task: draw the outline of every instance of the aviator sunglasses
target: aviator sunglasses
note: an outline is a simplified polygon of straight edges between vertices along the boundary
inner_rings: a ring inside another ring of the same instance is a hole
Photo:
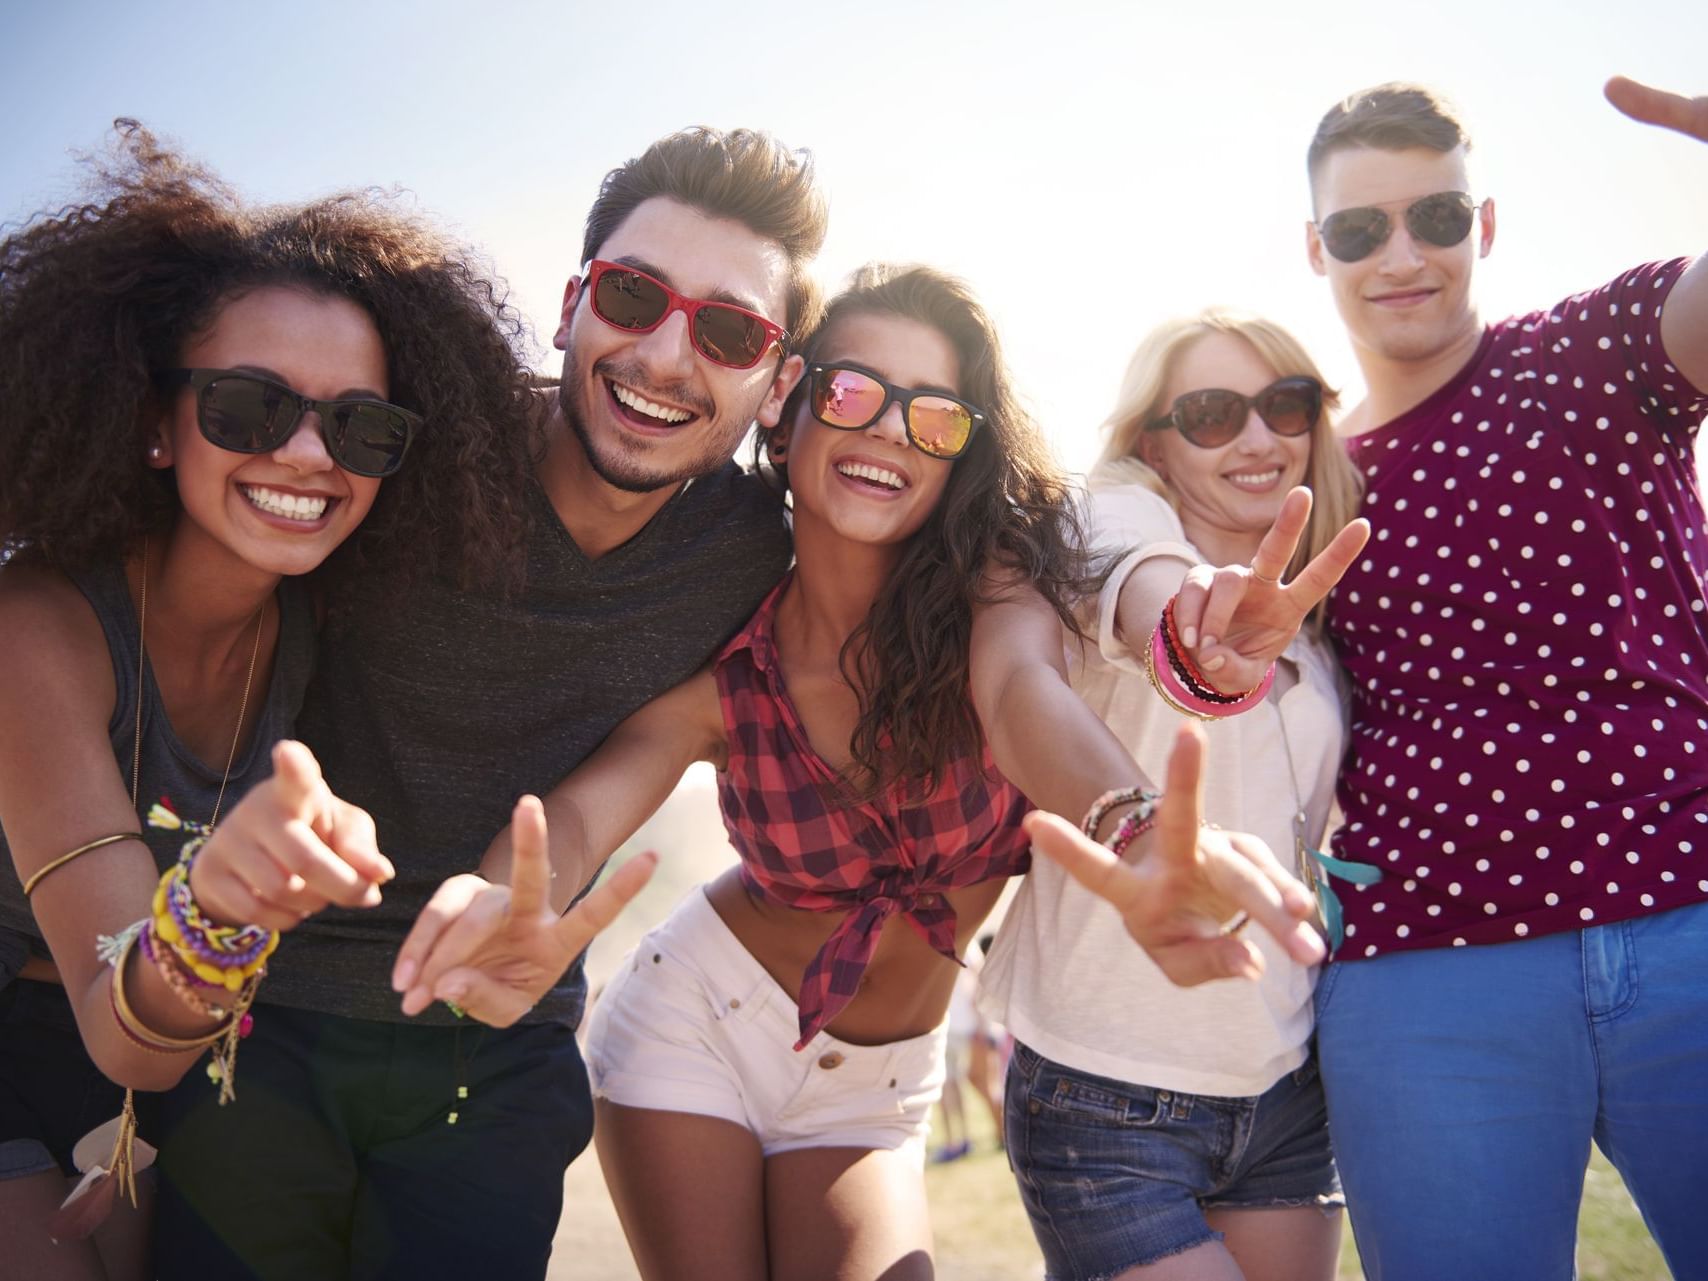
[[[926,455],[941,459],[954,459],[965,451],[977,426],[985,421],[985,414],[966,402],[942,392],[909,390],[890,383],[870,371],[851,365],[809,364],[811,413],[822,424],[840,430],[861,430],[874,424],[893,402],[900,405],[908,441]]]
[[[1425,196],[1408,205],[1403,215],[1408,230],[1414,238],[1440,248],[1450,248],[1462,242],[1471,230],[1477,205],[1466,192],[1448,191]],[[1393,221],[1389,213],[1378,207],[1368,206],[1340,210],[1328,216],[1317,227],[1325,248],[1337,260],[1350,263],[1364,259],[1381,247],[1392,235]]]
[[[612,327],[629,332],[649,332],[661,325],[673,310],[681,310],[687,318],[689,337],[695,350],[715,364],[740,370],[753,367],[773,345],[783,349],[787,342],[787,331],[757,313],[733,304],[685,297],[654,277],[635,268],[603,260],[592,260],[587,267],[586,285],[594,314]]]
[[[1184,393],[1176,399],[1170,411],[1148,423],[1150,431],[1175,427],[1188,442],[1200,448],[1219,448],[1235,440],[1243,431],[1248,412],[1254,409],[1271,432],[1284,437],[1304,436],[1315,427],[1320,416],[1324,394],[1322,384],[1310,376],[1291,376],[1280,379],[1250,397],[1227,389],[1204,389]]]
[[[164,387],[191,386],[197,395],[197,421],[202,437],[215,446],[235,453],[256,454],[271,452],[288,442],[305,412],[317,411],[327,452],[336,464],[352,474],[375,478],[388,476],[399,470],[414,433],[423,420],[417,413],[386,402],[370,399],[314,400],[278,381],[254,374],[234,370],[181,368],[162,371],[157,378]]]

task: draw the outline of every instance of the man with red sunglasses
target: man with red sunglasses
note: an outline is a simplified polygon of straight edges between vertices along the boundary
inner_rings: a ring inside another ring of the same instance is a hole
[[[546,793],[633,710],[692,674],[747,620],[787,567],[792,551],[780,501],[731,457],[752,424],[770,427],[803,368],[787,337],[811,329],[819,303],[807,268],[826,234],[826,208],[808,157],[759,132],[694,129],[667,137],[608,175],[590,213],[554,340],[565,355],[561,385],[545,405],[534,483],[513,499],[529,512],[530,539],[517,553],[519,586],[428,580],[401,600],[382,578],[355,572],[332,589],[318,670],[298,724],[336,793],[370,812],[399,873],[369,913],[319,913],[274,964],[316,995],[285,1018],[259,1020],[245,1050],[244,1104],[291,1141],[275,1152],[240,1104],[232,1116],[189,1116],[173,1130],[173,1171],[159,1228],[167,1275],[248,1276],[278,1268],[284,1241],[305,1275],[542,1276],[560,1214],[563,1170],[591,1137],[591,1097],[574,1034],[587,994],[579,964],[515,1027],[481,1029],[412,990],[411,953],[398,950],[434,892],[433,914],[455,916],[454,893],[508,880],[508,848],[488,850],[522,792]],[[552,888],[557,911],[580,887],[563,877]],[[228,1159],[247,1134],[255,1161]]]
[[[1708,535],[1693,461],[1708,395],[1708,258],[1647,264],[1550,308],[1485,326],[1471,297],[1473,267],[1494,246],[1495,208],[1466,178],[1467,136],[1449,108],[1424,88],[1389,84],[1353,95],[1327,113],[1310,148],[1309,262],[1330,284],[1369,390],[1343,426],[1365,479],[1374,541],[1335,595],[1330,621],[1356,688],[1352,746],[1341,775],[1335,855],[1380,871],[1376,884],[1342,886],[1346,936],[1317,991],[1318,1042],[1334,1140],[1364,1267],[1377,1278],[1570,1277],[1585,1165],[1592,1137],[1624,1175],[1675,1275],[1708,1276],[1708,1221],[1699,1210],[1708,1161],[1708,638],[1702,585]],[[1708,97],[1692,101],[1615,78],[1606,95],[1625,114],[1708,142]]]

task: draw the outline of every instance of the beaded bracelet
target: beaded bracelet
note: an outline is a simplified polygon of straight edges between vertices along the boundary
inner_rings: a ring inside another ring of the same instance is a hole
[[[154,966],[173,993],[189,1009],[205,1017],[222,1020],[227,1016],[227,1010],[204,999],[195,989],[223,990],[223,986],[209,983],[189,971],[168,946],[158,941],[151,919],[138,936],[138,945],[143,954]]]
[[[1134,804],[1134,809],[1123,816],[1106,845],[1119,855],[1144,831],[1153,826],[1162,798],[1162,793],[1140,787],[1112,789],[1104,793],[1093,802],[1082,822],[1082,831],[1092,840],[1097,840],[1097,831],[1112,808],[1125,804]]]
[[[1204,720],[1217,719],[1242,712],[1262,702],[1272,687],[1276,675],[1273,663],[1258,685],[1242,694],[1232,696],[1220,695],[1214,700],[1196,692],[1187,685],[1172,665],[1163,625],[1159,622],[1144,653],[1147,676],[1159,695],[1175,710]]]
[[[1204,700],[1214,703],[1233,703],[1244,695],[1238,694],[1227,694],[1216,688],[1192,661],[1189,651],[1180,636],[1174,613],[1175,601],[1172,597],[1165,605],[1161,618],[1162,638],[1169,665],[1191,692]]]
[[[199,836],[186,843],[176,864],[163,874],[155,893],[153,927],[157,940],[166,944],[189,971],[208,983],[237,993],[251,977],[260,973],[279,940],[278,932],[251,925],[236,927],[217,926],[203,918],[191,892],[188,875],[195,856],[208,838]]]

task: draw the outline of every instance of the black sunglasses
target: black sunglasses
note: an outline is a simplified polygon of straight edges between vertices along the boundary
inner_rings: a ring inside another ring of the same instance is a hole
[[[248,372],[216,369],[168,369],[157,374],[162,387],[190,386],[197,393],[197,422],[203,438],[222,449],[247,454],[269,453],[288,442],[305,412],[317,411],[328,455],[344,470],[366,477],[384,477],[395,473],[401,466],[413,435],[422,422],[420,415],[390,403],[367,399],[316,400],[302,395],[283,383]]]
[[[895,385],[868,370],[850,364],[814,364],[809,365],[811,411],[816,419],[827,426],[841,430],[861,430],[874,424],[893,402],[900,405],[907,436],[912,445],[933,458],[954,459],[966,450],[977,426],[985,421],[985,415],[969,403],[939,391],[906,389]]]
[[[1179,395],[1169,412],[1148,423],[1149,430],[1177,429],[1189,443],[1202,448],[1218,448],[1235,440],[1243,430],[1248,412],[1254,409],[1271,432],[1292,438],[1310,433],[1320,418],[1324,393],[1321,383],[1309,376],[1291,376],[1280,379],[1250,397],[1227,389],[1201,389]]]
[[[1466,192],[1450,191],[1426,195],[1407,206],[1402,216],[1412,237],[1440,248],[1449,248],[1460,244],[1471,231],[1477,204]],[[1317,227],[1325,248],[1335,258],[1343,262],[1357,262],[1371,255],[1391,237],[1393,226],[1392,216],[1380,207],[1368,206],[1340,210],[1328,216]]]

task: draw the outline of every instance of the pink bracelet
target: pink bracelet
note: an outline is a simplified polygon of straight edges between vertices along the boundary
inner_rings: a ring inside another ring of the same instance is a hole
[[[1272,663],[1262,679],[1253,689],[1235,701],[1219,703],[1202,698],[1189,689],[1178,677],[1171,666],[1161,623],[1152,633],[1146,656],[1147,674],[1160,695],[1178,711],[1204,719],[1218,719],[1248,710],[1262,702],[1272,688],[1275,676],[1275,667]]]

